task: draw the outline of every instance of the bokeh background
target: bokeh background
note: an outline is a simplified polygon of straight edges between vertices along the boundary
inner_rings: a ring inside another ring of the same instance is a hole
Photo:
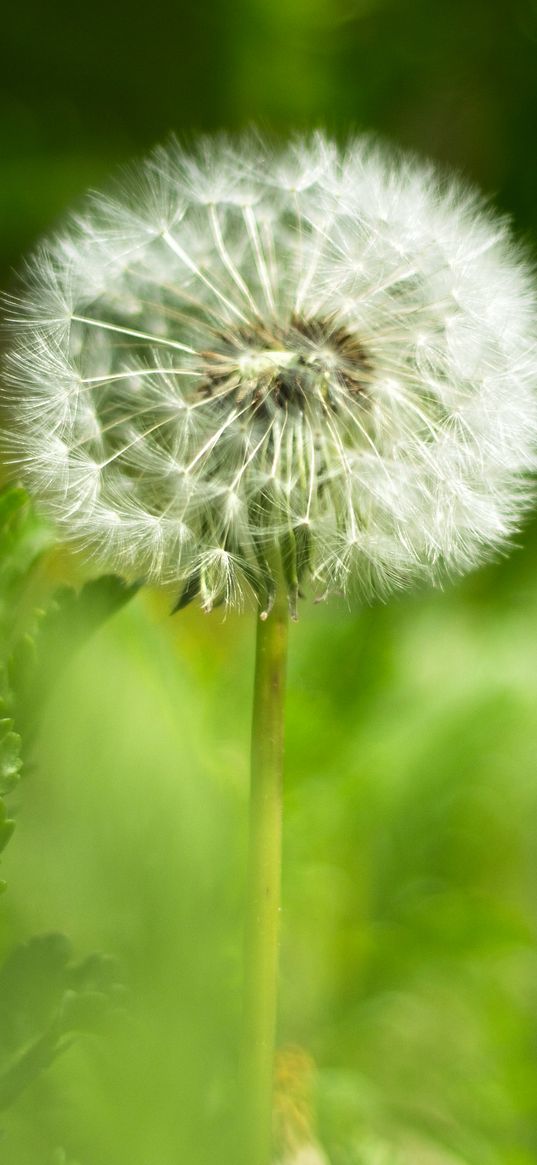
[[[300,1049],[287,1059],[286,1091],[299,1094],[313,1060],[317,1133],[333,1165],[532,1165],[537,1155],[537,528],[530,523],[512,554],[445,592],[409,595],[384,607],[348,611],[342,604],[303,608],[292,632],[289,685],[280,1043]],[[41,732],[15,803],[19,827],[2,863],[9,890],[0,903],[0,960],[28,936],[54,931],[68,935],[78,959],[97,949],[115,958],[124,989],[98,1033],[80,1037],[0,1115],[0,1160],[13,1165],[236,1165],[233,1114],[240,979],[254,619],[186,612],[170,620],[167,598],[143,592],[89,639],[51,689]],[[258,124],[278,134],[320,125],[336,135],[366,129],[433,158],[486,189],[533,248],[537,223],[537,1],[522,0],[198,0],[194,3],[26,3],[3,11],[0,83],[0,280],[7,288],[24,252],[91,186],[98,186],[116,166],[168,136]],[[43,968],[38,963],[26,991],[35,998]]]

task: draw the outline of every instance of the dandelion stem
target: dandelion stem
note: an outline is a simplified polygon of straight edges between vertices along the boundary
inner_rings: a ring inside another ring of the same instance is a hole
[[[242,1056],[243,1090],[241,1105],[245,1114],[244,1165],[268,1165],[271,1159],[273,1072],[277,1001],[278,950],[281,869],[282,802],[285,682],[288,618],[287,596],[282,586],[267,620],[258,620],[252,731],[251,770],[250,843],[247,901],[244,1020]]]

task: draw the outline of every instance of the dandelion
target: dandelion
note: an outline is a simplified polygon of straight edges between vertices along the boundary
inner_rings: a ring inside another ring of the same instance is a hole
[[[503,222],[485,213],[476,195],[439,179],[430,167],[391,156],[367,141],[353,141],[343,152],[319,134],[277,152],[252,136],[238,144],[208,140],[192,155],[175,146],[157,150],[109,196],[92,196],[84,210],[27,264],[25,293],[9,305],[11,327],[19,333],[6,360],[4,400],[8,415],[10,457],[59,527],[97,565],[127,577],[180,586],[179,606],[198,596],[204,608],[238,604],[251,593],[266,615],[274,598],[280,561],[293,612],[300,589],[310,577],[316,597],[335,591],[373,598],[418,581],[434,583],[475,566],[510,538],[529,499],[526,472],[535,462],[537,360],[533,332],[533,296],[529,276]]]
[[[177,589],[177,609],[198,598],[203,608],[240,606],[249,596],[259,609],[252,737],[251,848],[249,861],[243,1054],[244,1165],[268,1165],[270,1158],[280,882],[284,688],[288,616],[306,588],[317,598],[336,592],[373,600],[415,583],[437,584],[482,562],[510,540],[531,500],[529,474],[537,464],[537,352],[534,335],[535,303],[531,274],[504,222],[488,212],[477,195],[425,166],[358,138],[342,150],[319,134],[276,150],[252,135],[242,141],[206,140],[191,154],[173,145],[156,151],[107,196],[95,196],[27,265],[24,290],[7,304],[12,341],[5,363],[3,402],[9,460],[66,537],[99,569]],[[321,1160],[314,1141],[298,1146],[300,1162]]]

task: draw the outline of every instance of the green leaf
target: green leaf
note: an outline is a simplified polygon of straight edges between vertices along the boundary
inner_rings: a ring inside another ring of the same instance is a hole
[[[108,618],[121,609],[138,591],[140,583],[128,584],[118,577],[106,575],[88,582],[78,591],[71,587],[62,587],[55,592],[46,611],[41,614],[31,640],[26,637],[19,642],[11,660],[9,676],[20,703],[25,703],[24,713],[25,725],[35,721],[52,681],[56,682],[75,655]]]
[[[15,824],[8,814],[2,797],[12,791],[19,778],[22,764],[20,735],[14,728],[13,715],[16,699],[9,673],[14,651],[28,633],[28,625],[35,622],[33,603],[27,608],[27,594],[29,581],[45,549],[51,545],[51,534],[45,524],[35,515],[25,491],[18,487],[11,486],[0,490],[0,852],[4,849],[13,834]],[[0,891],[6,887],[0,883]]]
[[[14,829],[1,798],[12,791],[20,776],[24,756],[28,754],[51,683],[57,680],[72,657],[95,630],[136,593],[139,584],[127,584],[115,576],[105,576],[89,582],[78,591],[71,587],[63,587],[51,595],[51,585],[42,569],[43,555],[53,544],[53,536],[49,528],[35,512],[25,489],[9,486],[0,491],[0,850],[5,847]]]
[[[75,1032],[93,1030],[102,1020],[120,993],[114,961],[96,953],[79,963],[72,963],[72,948],[67,938],[59,933],[34,937],[18,947],[9,955],[0,972],[0,1110],[9,1107],[28,1086],[50,1066],[54,1059],[69,1047]]]
[[[15,822],[11,819],[7,817],[7,813],[4,801],[0,799],[0,852],[5,848],[11,837],[15,827]]]
[[[13,722],[11,718],[0,719],[0,795],[4,795],[12,791],[19,778],[22,762],[20,751],[20,736],[13,729]]]

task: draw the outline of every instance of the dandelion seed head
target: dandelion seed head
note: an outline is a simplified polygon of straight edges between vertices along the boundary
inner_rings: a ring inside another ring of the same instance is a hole
[[[365,139],[354,140],[343,150],[319,133],[276,150],[252,136],[239,142],[207,138],[190,154],[175,144],[157,150],[108,196],[93,195],[59,236],[43,244],[27,264],[22,293],[7,303],[12,342],[5,361],[3,399],[9,460],[63,533],[104,569],[161,584],[175,584],[205,607],[237,604],[250,592],[265,612],[282,577],[293,602],[309,578],[318,597],[336,591],[371,599],[415,583],[433,583],[473,568],[509,541],[532,497],[528,477],[536,465],[537,365],[533,279],[505,224],[457,182],[446,182],[428,165],[399,157]]]

